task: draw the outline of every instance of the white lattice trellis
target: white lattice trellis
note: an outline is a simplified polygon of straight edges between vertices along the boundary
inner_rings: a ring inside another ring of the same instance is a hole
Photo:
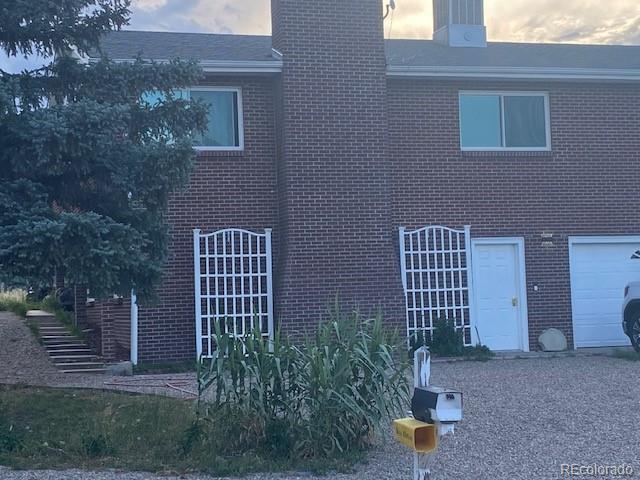
[[[466,227],[462,230],[455,230],[440,226],[430,226],[410,231],[400,227],[399,236],[402,280],[406,299],[407,323],[407,333],[410,340],[419,332],[432,336],[435,320],[445,318],[455,321],[456,326],[463,330],[466,346],[472,343],[471,332],[470,294],[472,279],[470,269],[470,227]]]
[[[194,232],[195,313],[196,319],[196,348],[198,357],[211,358],[215,351],[215,324],[219,321],[223,331],[240,338],[257,328],[265,338],[273,338],[272,256],[271,251],[271,229],[266,229],[262,234],[240,229],[226,229],[203,235],[197,228]]]

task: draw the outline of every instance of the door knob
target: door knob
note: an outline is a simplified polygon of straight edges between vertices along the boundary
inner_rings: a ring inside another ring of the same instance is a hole
[[[512,306],[514,307],[518,306],[518,298],[514,296],[513,298],[512,296]]]

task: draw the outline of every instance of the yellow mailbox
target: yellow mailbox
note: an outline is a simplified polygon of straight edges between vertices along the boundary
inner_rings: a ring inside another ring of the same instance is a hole
[[[429,453],[437,449],[438,444],[437,431],[436,425],[421,422],[412,418],[406,418],[393,421],[394,434],[397,440],[406,446],[419,453]]]

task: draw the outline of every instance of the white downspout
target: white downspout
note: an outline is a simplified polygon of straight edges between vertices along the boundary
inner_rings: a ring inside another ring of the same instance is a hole
[[[130,324],[131,331],[130,332],[130,359],[133,365],[137,365],[138,361],[138,312],[137,297],[134,290],[132,288],[131,295],[131,310],[130,315],[131,319]]]

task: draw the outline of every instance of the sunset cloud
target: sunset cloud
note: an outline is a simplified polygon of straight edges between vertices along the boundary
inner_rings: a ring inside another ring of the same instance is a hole
[[[499,41],[532,42],[610,43],[640,44],[640,4],[635,0],[564,0],[485,0],[485,15],[490,40]],[[227,33],[270,34],[270,1],[264,0],[137,0],[134,4],[131,28],[150,30],[165,30]],[[396,0],[397,8],[385,23],[385,33],[392,38],[432,38],[432,2],[428,0]]]

